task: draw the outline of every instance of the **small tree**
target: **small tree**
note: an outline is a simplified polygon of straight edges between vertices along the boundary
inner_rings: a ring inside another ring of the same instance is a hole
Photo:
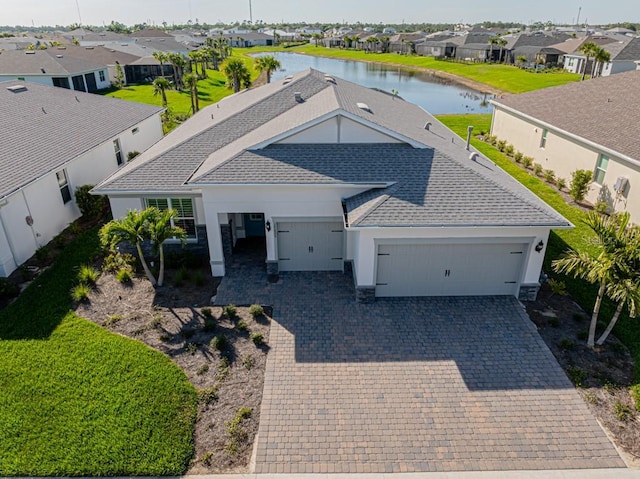
[[[104,210],[108,201],[105,196],[93,195],[89,192],[95,185],[82,185],[84,186],[77,187],[74,194],[75,196],[76,203],[82,215],[88,219],[93,219],[98,217]]]
[[[590,183],[592,179],[592,172],[585,170],[577,170],[571,173],[572,177],[570,184],[570,195],[575,202],[579,202],[583,201],[588,191]]]
[[[221,71],[227,79],[227,83],[228,87],[233,89],[234,93],[236,93],[240,91],[241,86],[248,88],[251,83],[251,75],[245,63],[240,58],[228,58],[221,66]]]
[[[125,82],[125,78],[124,71],[122,67],[119,63],[116,63],[115,69],[114,80],[114,86],[117,88],[121,88],[124,86]]]
[[[154,246],[154,250],[158,253],[160,262],[157,284],[160,288],[163,284],[164,278],[165,262],[163,246],[164,241],[173,238],[178,239],[184,244],[187,237],[186,232],[181,228],[173,225],[173,220],[178,214],[176,210],[170,209],[162,211],[152,207],[147,209],[149,216],[149,221],[148,225],[149,231],[149,237]]]
[[[159,77],[154,80],[152,84],[153,86],[153,95],[155,96],[160,95],[162,99],[162,105],[165,109],[168,106],[166,92],[167,89],[171,88],[171,82],[163,77]]]
[[[261,72],[266,71],[267,83],[270,83],[272,73],[277,70],[280,69],[281,65],[279,61],[275,57],[271,55],[261,57],[257,58],[255,64],[255,69]]]

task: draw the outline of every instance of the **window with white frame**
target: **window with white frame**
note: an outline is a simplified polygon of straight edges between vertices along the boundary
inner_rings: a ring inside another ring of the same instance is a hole
[[[175,209],[178,215],[172,219],[172,226],[178,226],[185,230],[188,239],[196,239],[197,237],[196,231],[195,214],[193,204],[193,199],[189,198],[147,198],[146,203],[147,207],[155,207],[162,211],[169,209]]]
[[[117,160],[117,165],[119,166],[123,164],[124,162],[124,158],[122,152],[120,141],[119,139],[115,139],[113,142],[116,160]]]
[[[548,135],[548,131],[547,129],[543,129],[543,130],[540,143],[540,148],[545,148],[547,141]]]
[[[594,174],[594,182],[599,185],[603,185],[609,161],[609,157],[603,154],[600,154],[596,166]]]
[[[64,169],[56,172],[56,176],[58,184],[63,201],[64,204],[70,202],[72,198],[69,184],[66,172]]]
[[[106,78],[104,70],[100,70],[99,73],[99,78],[101,82],[103,82],[107,79]]]

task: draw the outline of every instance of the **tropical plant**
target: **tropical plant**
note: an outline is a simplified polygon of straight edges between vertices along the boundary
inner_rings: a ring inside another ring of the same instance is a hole
[[[94,185],[84,185],[76,188],[74,195],[77,205],[81,213],[85,218],[92,219],[97,218],[104,210],[107,204],[107,199],[105,196],[97,195],[93,195],[89,192],[93,189]]]
[[[181,90],[183,85],[182,80],[184,72],[184,68],[186,65],[186,61],[184,56],[180,54],[176,53],[168,53],[168,59],[173,66],[174,74],[174,84],[177,89]]]
[[[581,45],[578,50],[581,53],[585,56],[585,62],[582,74],[581,80],[585,79],[588,64],[591,58],[592,58],[597,54],[598,45],[592,41],[588,41]]]
[[[154,80],[152,84],[153,86],[153,95],[156,96],[160,95],[162,99],[162,104],[164,108],[167,108],[168,106],[166,91],[171,88],[171,82],[163,77],[159,77]]]
[[[591,77],[594,78],[597,76],[601,75],[604,64],[609,62],[611,58],[610,53],[602,47],[598,46],[594,51],[594,61],[592,69],[592,73]]]
[[[527,57],[523,55],[521,55],[517,57],[516,61],[517,65],[521,68],[525,67],[524,66],[527,62]]]
[[[159,270],[157,282],[157,286],[162,286],[164,281],[165,261],[163,243],[169,239],[178,239],[184,244],[187,237],[186,232],[180,227],[174,225],[173,220],[178,214],[176,210],[170,209],[161,211],[154,207],[151,207],[144,211],[148,214],[148,222],[149,238],[153,244],[155,252],[159,255]]]
[[[279,61],[275,57],[271,55],[266,56],[258,57],[255,62],[255,69],[261,72],[265,71],[267,79],[267,83],[270,83],[272,73],[277,70],[280,69],[281,65]]]
[[[319,40],[323,38],[323,35],[319,33],[316,32],[311,35],[311,37],[314,41],[315,43],[315,47],[318,47],[318,44]]]
[[[124,71],[122,67],[119,63],[116,63],[115,67],[114,82],[113,82],[115,87],[119,89],[123,87],[125,83],[125,76]]]
[[[577,170],[571,173],[572,177],[570,184],[570,189],[569,193],[575,202],[579,202],[583,201],[587,193],[589,188],[589,184],[592,179],[592,172],[587,170]]]
[[[199,104],[197,84],[198,80],[194,74],[186,74],[183,79],[185,86],[189,89],[190,93],[191,102],[192,110],[194,114],[199,111]]]
[[[153,51],[152,55],[160,64],[160,76],[164,76],[164,64],[167,63],[168,59],[168,54],[162,51]]]
[[[552,262],[553,269],[559,273],[572,275],[599,286],[590,324],[587,343],[590,348],[594,348],[596,328],[600,309],[605,294],[618,303],[618,307],[606,332],[607,336],[615,324],[624,305],[628,304],[633,316],[636,311],[636,306],[640,297],[640,242],[637,228],[629,227],[629,214],[625,213],[617,217],[602,216],[595,212],[589,212],[584,222],[595,234],[599,250],[598,256],[591,256],[588,252],[571,250],[561,258]],[[606,336],[599,338],[604,342]]]
[[[221,71],[227,79],[227,83],[228,87],[233,89],[234,93],[236,93],[240,91],[241,86],[247,87],[251,85],[250,73],[245,63],[240,58],[228,58],[221,66]]]

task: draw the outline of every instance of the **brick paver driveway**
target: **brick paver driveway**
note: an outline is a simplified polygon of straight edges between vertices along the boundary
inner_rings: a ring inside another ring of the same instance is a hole
[[[400,472],[625,467],[617,453],[537,333],[515,298],[432,298],[377,301],[371,305],[355,304],[351,276],[339,273],[285,273],[278,284],[268,284],[262,272],[250,275],[231,272],[223,281],[218,293],[218,302],[273,304],[274,310],[256,456],[255,473]]]

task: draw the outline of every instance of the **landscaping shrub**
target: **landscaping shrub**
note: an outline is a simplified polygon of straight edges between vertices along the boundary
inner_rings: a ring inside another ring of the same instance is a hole
[[[191,355],[195,355],[197,353],[198,349],[197,344],[193,343],[194,342],[190,342],[186,344],[185,348],[185,352],[186,352]]]
[[[542,165],[535,163],[533,165],[533,171],[536,176],[541,176],[543,171],[543,169]]]
[[[555,184],[556,182],[555,173],[554,171],[549,169],[545,169],[544,171],[543,169],[543,176],[546,182],[550,183],[551,184]]]
[[[505,152],[506,147],[507,143],[505,140],[499,140],[497,143],[497,149],[501,152]]]
[[[618,401],[616,401],[613,408],[617,418],[621,421],[626,422],[633,417],[633,412],[630,407],[627,406]]]
[[[242,407],[238,411],[233,419],[225,423],[230,439],[225,448],[226,451],[231,454],[236,454],[241,443],[248,439],[248,434],[243,425],[244,420],[250,418],[252,415],[252,411],[250,408]]]
[[[75,196],[76,203],[83,217],[90,219],[98,218],[107,206],[107,196],[91,195],[90,191],[95,185],[82,185],[84,186],[77,187],[74,194]]]
[[[116,280],[120,283],[124,284],[129,283],[132,281],[132,273],[130,269],[128,268],[122,268],[117,271],[117,272],[115,276]]]
[[[570,339],[564,339],[559,342],[559,347],[563,350],[573,350],[575,346],[574,342]]]
[[[208,387],[197,390],[198,397],[198,401],[202,404],[209,405],[218,400],[218,391],[217,386],[211,386],[213,387]]]
[[[240,331],[246,331],[248,330],[248,326],[246,322],[244,320],[241,320],[236,324],[236,328]]]
[[[136,263],[136,259],[133,255],[126,253],[115,252],[111,252],[104,258],[102,266],[102,271],[105,272],[117,273],[119,271],[124,268],[134,271]]]
[[[218,336],[214,336],[210,342],[210,347],[219,351],[223,351],[227,347],[228,343],[228,338],[224,335],[216,335]]]
[[[548,320],[549,325],[555,328],[558,328],[560,325],[560,319],[557,317],[553,317]]]
[[[513,145],[509,144],[507,144],[504,149],[504,153],[508,156],[513,156],[514,154],[515,149]]]
[[[189,273],[187,268],[183,265],[176,273],[173,278],[173,280],[174,286],[179,287],[183,285],[186,281],[188,277]]]
[[[250,338],[253,343],[257,346],[261,346],[264,342],[264,338],[262,334],[258,332],[253,332],[255,333],[251,333]]]
[[[212,309],[208,307],[205,307],[201,309],[201,314],[206,318],[212,318]]]
[[[522,159],[522,164],[525,168],[530,169],[533,163],[533,158],[528,156],[524,156]]]
[[[80,283],[72,288],[71,293],[72,299],[77,302],[80,302],[88,300],[91,291],[90,287],[83,283]]]
[[[255,318],[259,317],[264,316],[264,311],[263,307],[257,304],[252,304],[249,309],[249,313]]]
[[[562,296],[566,296],[568,293],[566,288],[566,284],[564,281],[558,280],[552,278],[548,280],[548,283],[551,289],[553,294],[556,294]]]
[[[488,143],[492,145],[492,146],[496,146],[496,145],[498,141],[496,136],[494,135],[490,135],[488,138]]]
[[[566,180],[563,178],[557,178],[556,183],[558,190],[562,191],[566,189]]]
[[[578,367],[574,367],[567,370],[567,374],[569,378],[575,386],[581,388],[586,386],[585,381],[587,377],[587,372],[582,369]]]
[[[139,152],[135,150],[134,150],[127,153],[127,157],[128,161],[130,161],[135,158],[135,157],[139,155]]]
[[[198,367],[197,371],[196,369],[196,374],[198,375],[202,375],[206,374],[209,370],[209,365],[205,363]]]
[[[47,246],[41,246],[36,250],[35,254],[38,261],[42,262],[46,261],[49,257],[50,256],[50,252]]]
[[[223,311],[222,312],[223,316],[229,319],[233,319],[235,318],[237,313],[237,309],[235,305],[231,304],[230,304],[223,307]]]
[[[77,277],[78,281],[85,284],[94,286],[98,279],[100,274],[98,270],[89,265],[84,264],[80,265]]]
[[[200,287],[204,285],[206,281],[205,277],[202,271],[197,270],[193,273],[192,278],[193,284],[198,287]]]
[[[594,209],[597,213],[602,214],[607,214],[609,209],[609,208],[608,204],[604,201],[600,200],[602,201],[598,201],[594,206]]]
[[[12,298],[18,296],[19,292],[20,292],[19,287],[7,278],[0,278],[0,298],[6,299],[7,298]]]
[[[249,356],[244,357],[242,362],[244,367],[248,370],[249,370],[253,367],[255,363],[255,358],[251,355],[247,355]]]
[[[572,173],[572,179],[570,185],[570,195],[575,202],[579,202],[583,201],[588,191],[590,183],[592,179],[592,172],[587,170],[577,170]]]
[[[514,155],[514,159],[516,163],[521,163],[524,156],[520,151],[516,151]]]

